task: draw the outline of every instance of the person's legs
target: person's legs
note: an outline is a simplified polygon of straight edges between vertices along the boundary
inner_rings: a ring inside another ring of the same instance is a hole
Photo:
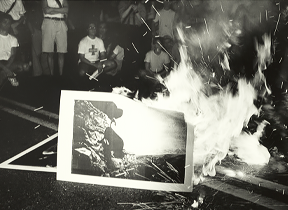
[[[56,30],[55,25],[56,21],[48,19],[44,19],[42,25],[42,52],[46,54],[47,54],[47,61],[49,70],[51,75],[53,75],[54,71],[54,45],[56,33]]]
[[[64,63],[64,55],[66,54],[62,53],[58,53],[58,60],[59,70],[59,74],[61,77],[63,73]]]
[[[110,60],[106,60],[104,63],[105,67],[104,66],[103,72],[108,75],[115,76],[117,73],[117,63],[114,61]]]
[[[67,53],[67,34],[68,28],[65,23],[64,21],[58,21],[56,24],[57,30],[58,32],[56,38],[57,51],[58,55],[58,59],[59,75],[61,76],[63,74],[65,53]]]
[[[50,75],[54,75],[54,53],[47,53],[47,57],[48,65],[50,71]]]

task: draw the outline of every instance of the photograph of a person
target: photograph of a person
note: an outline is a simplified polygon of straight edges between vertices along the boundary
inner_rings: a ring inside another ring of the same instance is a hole
[[[104,183],[102,179],[106,181],[108,185],[116,185],[138,188],[137,184],[153,189],[156,183],[162,184],[164,188],[171,189],[171,185],[175,185],[175,189],[180,189],[188,184],[187,178],[192,177],[192,155],[187,153],[188,127],[184,119],[184,114],[176,111],[158,109],[146,106],[128,98],[120,95],[109,93],[98,93],[86,92],[91,97],[82,97],[84,92],[74,91],[62,91],[62,99],[65,94],[71,96],[70,100],[64,99],[61,103],[65,104],[64,112],[60,113],[60,118],[58,154],[57,175],[66,174],[63,178],[72,181],[77,181],[81,182],[88,177],[92,183]],[[67,122],[67,115],[72,115],[71,129],[66,130],[66,136],[61,129],[61,117]],[[71,147],[71,152],[69,151],[70,158],[67,157],[67,149]],[[66,171],[62,170],[61,164],[65,164]],[[78,99],[79,96],[84,99]],[[78,93],[76,98],[75,93]],[[94,98],[97,100],[90,100]]]

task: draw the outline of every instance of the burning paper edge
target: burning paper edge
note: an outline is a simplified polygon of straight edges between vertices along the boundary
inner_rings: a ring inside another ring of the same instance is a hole
[[[194,129],[191,125],[187,124],[186,156],[185,157],[185,170],[184,183],[182,184],[154,182],[145,181],[129,180],[125,179],[95,176],[72,174],[71,171],[72,149],[66,149],[68,148],[72,148],[73,131],[74,103],[75,100],[91,100],[104,101],[127,100],[138,105],[140,104],[123,96],[111,93],[92,92],[76,91],[70,91],[62,90],[61,93],[60,105],[59,120],[59,129],[57,154],[57,180],[93,184],[112,186],[130,188],[134,188],[150,190],[175,191],[190,192],[192,191],[193,163],[193,151]]]

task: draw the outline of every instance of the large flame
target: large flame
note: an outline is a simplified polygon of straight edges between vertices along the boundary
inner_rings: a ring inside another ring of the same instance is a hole
[[[169,96],[158,94],[157,99],[143,99],[142,102],[150,106],[154,106],[160,108],[176,110],[184,113],[186,122],[195,127],[194,152],[194,164],[199,164],[203,165],[203,174],[213,176],[216,174],[215,165],[227,156],[229,149],[233,149],[234,153],[243,161],[249,164],[267,164],[270,157],[268,150],[258,142],[266,123],[260,124],[256,133],[252,134],[243,132],[243,127],[247,126],[250,119],[253,115],[258,115],[260,110],[253,104],[259,94],[258,88],[264,84],[266,88],[262,94],[271,93],[266,83],[266,79],[262,71],[266,69],[271,62],[271,38],[267,35],[263,36],[263,45],[256,43],[255,47],[258,53],[258,68],[253,80],[249,82],[246,78],[235,79],[237,88],[231,86],[221,87],[218,80],[211,75],[211,69],[206,65],[207,57],[205,57],[202,43],[210,44],[216,42],[213,32],[214,27],[202,32],[201,37],[199,34],[190,34],[187,42],[187,35],[181,28],[177,28],[182,45],[179,50],[181,55],[181,63],[164,79],[164,83],[170,92]],[[224,73],[230,70],[227,49],[231,46],[226,38],[221,40],[217,45],[217,53],[222,54],[223,59],[219,62]],[[241,33],[229,22],[219,24],[223,33],[216,33],[227,37],[231,40],[237,40],[237,36]],[[200,59],[203,65],[194,65],[190,58]],[[235,33],[228,32],[232,29],[239,32]],[[213,91],[214,87],[219,87],[217,92]],[[195,53],[191,56],[192,51]],[[197,56],[193,55],[197,52]]]

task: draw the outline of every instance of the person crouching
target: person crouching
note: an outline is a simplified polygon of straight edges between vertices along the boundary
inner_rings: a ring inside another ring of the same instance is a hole
[[[106,51],[104,45],[103,40],[97,37],[96,36],[97,28],[96,23],[92,22],[88,24],[88,35],[81,40],[78,47],[79,60],[78,67],[78,73],[80,77],[89,77],[91,81],[91,79],[96,79],[100,74],[105,73],[103,74],[108,73],[113,70],[118,66],[115,62],[116,61],[108,60],[107,61]]]

